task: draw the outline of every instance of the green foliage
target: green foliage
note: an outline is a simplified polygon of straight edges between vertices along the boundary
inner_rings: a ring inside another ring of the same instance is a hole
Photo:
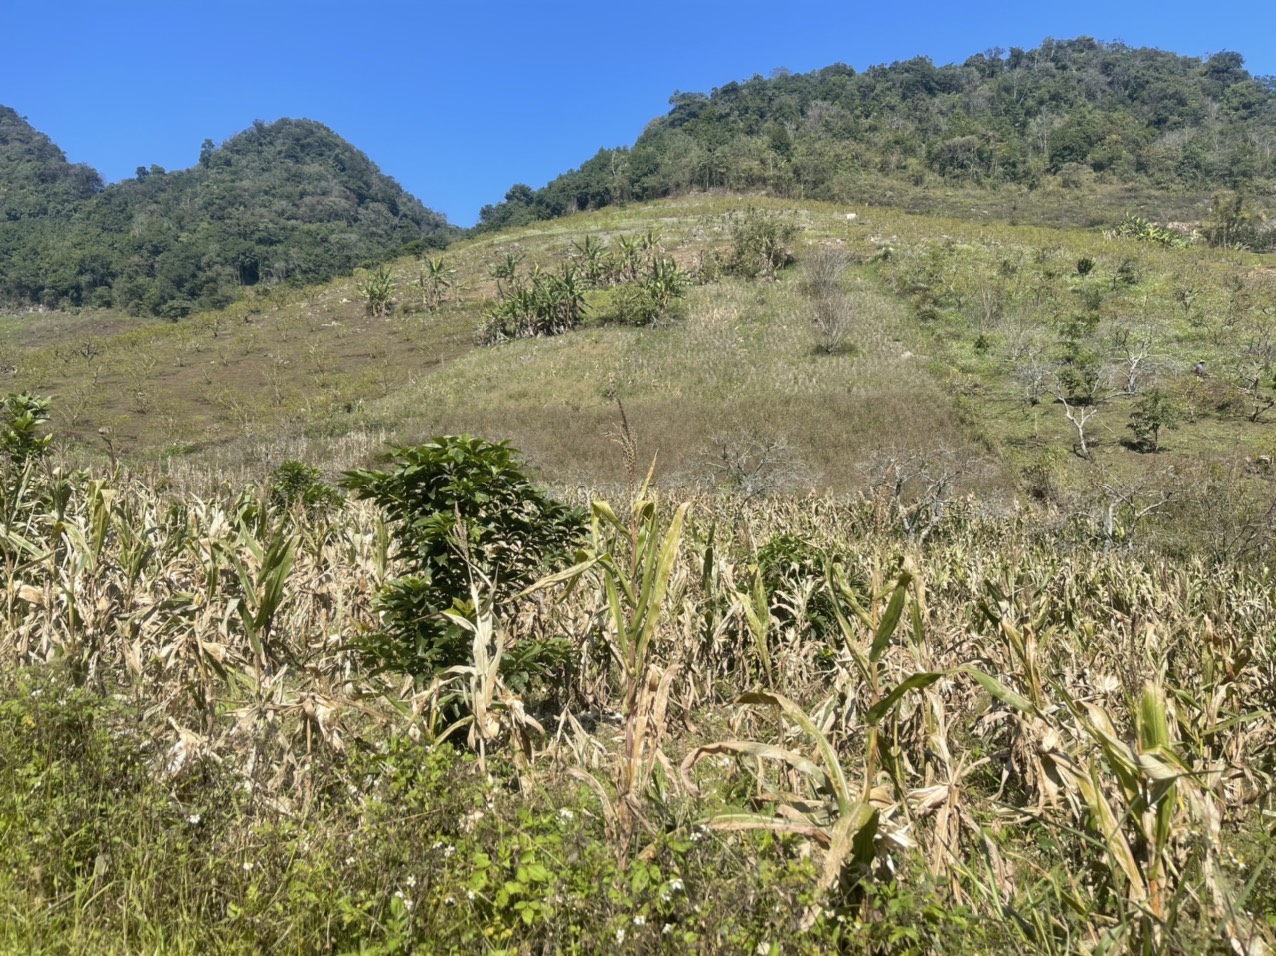
[[[344,499],[340,491],[323,481],[321,470],[296,460],[288,460],[274,470],[270,476],[268,502],[271,509],[280,512],[289,512],[298,508],[308,518],[316,517],[332,511],[339,507]]]
[[[29,394],[8,393],[0,401],[0,453],[7,455],[10,461],[17,465],[43,457],[51,446],[52,436],[40,433],[40,429],[49,423],[49,400],[35,397]]]
[[[445,243],[456,231],[379,171],[367,157],[320,123],[307,120],[260,122],[215,148],[206,142],[198,166],[171,172],[153,166],[141,176],[102,188],[98,176],[86,167],[71,167],[49,141],[4,111],[0,111],[0,198],[0,204],[20,203],[12,214],[0,205],[0,299],[69,307],[109,305],[132,312],[179,318],[194,311],[225,306],[246,287],[297,281],[320,281],[396,254],[410,241],[433,247]]]
[[[733,216],[730,223],[731,245],[723,265],[726,272],[746,278],[770,277],[794,260],[790,247],[798,231],[797,225],[785,216],[751,208],[741,215]]]
[[[1159,388],[1152,388],[1142,394],[1135,403],[1128,426],[1134,434],[1135,442],[1145,451],[1156,452],[1160,450],[1160,434],[1162,430],[1177,430],[1182,418],[1182,410],[1172,397]]]
[[[493,443],[471,436],[440,436],[421,445],[396,449],[389,471],[348,471],[343,481],[356,497],[376,502],[392,524],[398,557],[410,574],[390,581],[377,599],[384,629],[368,639],[367,649],[379,665],[424,677],[468,660],[471,642],[467,634],[444,617],[442,612],[467,605],[476,576],[487,579],[494,598],[506,598],[532,582],[540,572],[563,561],[584,530],[580,512],[555,501],[528,479],[521,462],[507,442]]]
[[[1179,248],[1189,244],[1189,238],[1175,229],[1156,225],[1145,218],[1132,213],[1127,213],[1113,232],[1120,237],[1138,240],[1172,248]]]
[[[362,278],[356,286],[357,293],[364,303],[368,315],[374,317],[386,317],[394,306],[393,296],[396,288],[396,283],[388,266],[383,265]]]
[[[1082,38],[1044,41],[1038,49],[976,54],[964,62],[937,66],[924,56],[858,71],[839,63],[807,74],[785,74],[727,83],[709,93],[675,92],[668,114],[649,124],[632,146],[605,150],[536,191],[520,184],[482,212],[480,229],[501,228],[626,202],[715,189],[844,202],[883,181],[934,190],[938,182],[979,186],[1091,188],[1109,183],[1136,184],[1160,189],[1269,188],[1276,175],[1276,154],[1254,148],[1276,130],[1276,89],[1269,80],[1250,76],[1236,53],[1200,58]],[[1222,71],[1211,67],[1221,56],[1239,61]]]
[[[815,636],[832,640],[836,633],[836,619],[832,593],[829,588],[807,589],[803,585],[822,576],[829,556],[805,539],[790,533],[780,533],[766,540],[757,550],[756,562],[765,594],[769,595],[769,613],[781,627],[805,622]]]
[[[575,266],[565,262],[559,273],[537,272],[526,282],[516,273],[517,261],[512,255],[505,262],[492,271],[502,296],[485,312],[485,320],[478,333],[478,339],[483,344],[489,345],[512,339],[551,336],[574,330],[586,311],[585,286]]]
[[[454,284],[455,269],[450,267],[442,256],[429,257],[424,260],[420,281],[425,309],[430,312],[438,311],[448,291]]]
[[[91,198],[104,187],[99,173],[84,165],[68,163],[64,153],[45,136],[34,129],[12,108],[0,106],[0,195],[0,224],[49,217],[67,219],[79,204]]]
[[[1210,215],[1204,226],[1205,235],[1211,245],[1224,248],[1262,250],[1271,248],[1276,241],[1276,231],[1265,227],[1264,216],[1253,211],[1241,191],[1220,191],[1213,196]]]

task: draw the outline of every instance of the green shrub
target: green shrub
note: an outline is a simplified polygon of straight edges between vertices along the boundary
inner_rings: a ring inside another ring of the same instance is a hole
[[[26,393],[10,393],[0,400],[0,450],[15,464],[21,465],[29,460],[40,458],[47,453],[52,441],[51,436],[40,434],[40,429],[49,422],[49,401]]]
[[[1160,448],[1159,438],[1162,430],[1176,430],[1183,415],[1181,410],[1171,397],[1157,387],[1146,392],[1136,401],[1128,427],[1133,431],[1137,445],[1144,450],[1156,453]]]
[[[290,512],[299,506],[306,518],[313,518],[332,511],[339,507],[344,499],[341,493],[335,488],[323,481],[320,470],[296,460],[290,460],[282,464],[271,474],[268,500],[271,510],[279,512]]]
[[[347,471],[343,482],[357,497],[377,502],[392,523],[398,558],[406,564],[409,574],[389,582],[378,598],[383,630],[367,639],[364,646],[378,665],[424,677],[470,659],[471,637],[441,613],[457,607],[468,610],[472,584],[480,574],[489,583],[480,586],[497,601],[507,598],[529,584],[548,567],[564,563],[585,525],[580,512],[552,499],[527,478],[516,452],[505,442],[494,443],[472,436],[441,436],[419,446],[396,449],[389,471]],[[512,653],[506,663],[514,671],[530,665],[526,654]]]
[[[794,260],[789,247],[799,231],[797,225],[783,215],[769,214],[750,207],[743,215],[733,218],[730,227],[732,242],[724,267],[728,273],[748,278],[774,275],[776,271],[790,264]]]

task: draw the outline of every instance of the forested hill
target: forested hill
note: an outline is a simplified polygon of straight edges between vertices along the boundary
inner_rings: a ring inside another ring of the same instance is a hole
[[[318,281],[353,269],[357,264],[398,254],[406,244],[443,245],[456,230],[382,173],[370,159],[321,123],[286,118],[271,124],[259,122],[219,146],[205,140],[197,166],[178,171],[139,167],[135,178],[103,188],[100,177],[87,167],[68,165],[62,152],[7,108],[0,115],[0,277],[0,303],[39,303],[56,307],[106,306],[172,317],[230,302],[240,288],[264,281]]]
[[[866,178],[890,177],[915,185],[944,183],[1039,186],[1055,177],[1073,182],[1122,182],[1163,189],[1270,189],[1276,177],[1276,79],[1249,75],[1239,54],[1224,51],[1203,59],[1083,38],[1045,42],[1035,50],[991,51],[939,68],[924,56],[858,72],[845,65],[726,84],[708,94],[675,92],[668,115],[651,122],[633,146],[606,150],[538,191],[516,184],[502,203],[483,208],[479,228],[511,225],[632,199],[645,200],[696,189],[765,190],[784,197],[842,200],[861,194]]]
[[[62,215],[69,217],[77,205],[100,191],[103,185],[100,175],[88,166],[68,163],[64,153],[43,134],[35,130],[11,109],[0,105],[0,224],[29,218]]]

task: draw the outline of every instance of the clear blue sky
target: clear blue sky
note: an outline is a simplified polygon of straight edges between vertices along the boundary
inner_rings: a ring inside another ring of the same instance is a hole
[[[1055,3],[922,2],[699,0],[560,2],[256,0],[133,2],[66,0],[0,0],[0,104],[11,106],[65,150],[72,161],[92,164],[109,182],[130,176],[138,165],[193,166],[205,137],[219,143],[257,120],[304,116],[325,123],[366,153],[388,174],[455,224],[471,225],[483,204],[498,201],[515,181],[537,187],[592,156],[601,147],[631,144],[649,120],[665,113],[673,91],[701,91],[783,67],[800,73],[842,61],[857,69],[923,54],[944,65],[996,46],[1033,48],[1046,36],[1062,39],[1084,35],[1198,56],[1226,49],[1240,52],[1254,74],[1276,74],[1276,2],[1209,3],[1071,0]]]

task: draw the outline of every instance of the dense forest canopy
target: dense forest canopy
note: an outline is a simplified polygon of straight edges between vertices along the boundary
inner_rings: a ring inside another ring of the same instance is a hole
[[[1016,183],[1033,189],[1050,177],[1094,177],[1168,189],[1267,188],[1276,178],[1276,79],[1249,75],[1239,53],[1221,52],[1204,59],[1085,38],[1045,41],[1036,49],[990,50],[959,63],[936,67],[926,56],[858,71],[842,63],[802,75],[779,70],[771,77],[729,83],[707,94],[674,92],[669,113],[653,121],[632,146],[606,150],[537,191],[516,184],[501,203],[483,208],[479,228],[497,228],[630,200],[648,200],[694,189],[764,190],[783,197],[846,200],[863,173],[896,177],[916,183],[943,180],[991,186]]]
[[[0,224],[44,216],[68,216],[79,203],[90,198],[103,188],[100,175],[88,166],[68,163],[64,153],[44,135],[35,130],[11,109],[0,105]]]
[[[0,297],[0,301],[61,306],[107,306],[176,318],[196,309],[226,305],[242,287],[266,281],[318,281],[400,252],[406,244],[443,245],[455,230],[384,174],[362,153],[317,121],[284,119],[271,124],[259,122],[219,146],[206,140],[194,168],[170,172],[156,166],[138,168],[135,178],[102,188],[100,176],[86,167],[68,165],[61,151],[8,109],[0,112]]]

